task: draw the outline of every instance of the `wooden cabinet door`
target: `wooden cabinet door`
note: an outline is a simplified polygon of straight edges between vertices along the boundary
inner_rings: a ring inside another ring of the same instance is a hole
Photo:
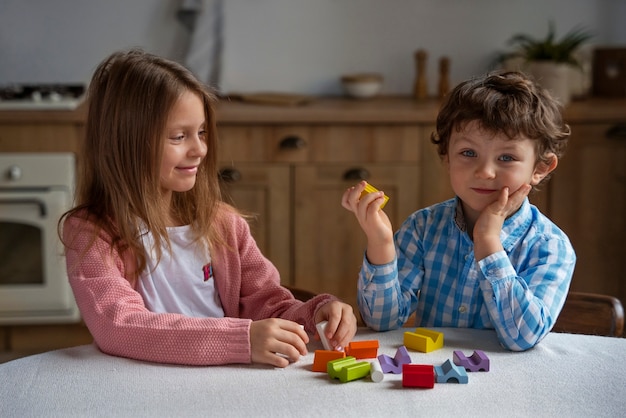
[[[572,290],[604,293],[617,296],[626,306],[626,124],[616,126],[607,124],[580,124],[572,126],[572,135],[565,156],[560,160],[550,184],[550,210],[553,221],[568,234],[577,254],[577,263],[571,287]]]
[[[83,124],[65,123],[27,124],[18,123],[14,124],[9,123],[7,124],[0,124],[0,152],[78,152],[81,140],[84,135],[84,128]]]
[[[291,284],[291,235],[290,198],[291,170],[288,165],[242,163],[237,165],[223,164],[220,169],[222,192],[225,200],[242,211],[244,215],[249,216],[250,228],[258,246],[263,253],[278,269],[281,275],[281,284]]]
[[[356,284],[366,245],[365,235],[354,215],[341,207],[341,198],[345,190],[358,182],[358,176],[363,177],[378,189],[384,191],[390,198],[384,209],[390,219],[395,230],[418,206],[420,186],[419,169],[415,163],[406,164],[366,164],[362,165],[330,164],[303,165],[295,168],[294,249],[295,249],[294,282],[295,286],[321,293],[330,293],[352,305],[358,313],[356,301]]]

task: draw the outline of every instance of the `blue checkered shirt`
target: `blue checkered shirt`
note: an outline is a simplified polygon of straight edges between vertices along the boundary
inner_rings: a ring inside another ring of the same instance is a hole
[[[574,269],[576,257],[568,237],[553,223],[526,199],[520,209],[505,221],[500,236],[504,250],[493,254],[477,262],[474,257],[474,245],[466,230],[463,215],[455,198],[412,213],[395,234],[396,260],[384,265],[371,265],[365,256],[358,282],[358,303],[363,320],[372,329],[384,331],[404,325],[411,313],[416,311],[416,326],[431,327],[495,328],[500,342],[505,348],[516,351],[527,350],[539,342],[551,329],[564,303]]]

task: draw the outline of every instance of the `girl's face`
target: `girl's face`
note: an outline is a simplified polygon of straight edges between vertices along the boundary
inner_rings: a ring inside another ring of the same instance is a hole
[[[498,192],[508,186],[510,194],[516,191],[524,184],[537,185],[552,169],[541,163],[537,163],[534,141],[524,137],[512,140],[502,133],[492,133],[481,129],[478,121],[471,121],[460,131],[453,130],[450,139],[448,153],[445,160],[449,173],[452,188],[457,196],[461,199],[467,221],[473,223],[486,206],[497,200]]]
[[[171,191],[182,192],[192,189],[195,184],[198,167],[207,152],[207,140],[205,128],[206,123],[203,103],[199,96],[191,92],[184,92],[175,104],[169,114],[164,134],[163,149],[160,173],[160,181],[162,189],[171,197]]]

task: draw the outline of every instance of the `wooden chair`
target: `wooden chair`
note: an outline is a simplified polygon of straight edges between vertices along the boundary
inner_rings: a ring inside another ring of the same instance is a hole
[[[617,337],[623,337],[624,321],[624,311],[620,300],[612,296],[592,293],[574,292],[569,292],[564,306],[552,331],[559,332]]]
[[[317,296],[317,294],[311,291],[291,286],[287,285],[283,285],[283,287],[289,290],[293,295],[296,299],[306,302],[316,296]]]

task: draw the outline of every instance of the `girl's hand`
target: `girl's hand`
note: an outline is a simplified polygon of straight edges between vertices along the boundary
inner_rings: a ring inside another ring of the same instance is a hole
[[[300,357],[307,354],[307,350],[306,345],[309,341],[308,335],[300,325],[294,322],[278,318],[271,318],[252,322],[250,328],[251,359],[253,363],[259,363],[268,364],[278,367],[286,367],[292,362],[298,361]]]
[[[325,320],[328,321],[325,332],[330,345],[336,349],[340,350],[347,346],[356,334],[357,328],[357,321],[351,306],[345,303],[338,301],[332,301],[325,304],[316,312],[315,319],[316,324]]]

